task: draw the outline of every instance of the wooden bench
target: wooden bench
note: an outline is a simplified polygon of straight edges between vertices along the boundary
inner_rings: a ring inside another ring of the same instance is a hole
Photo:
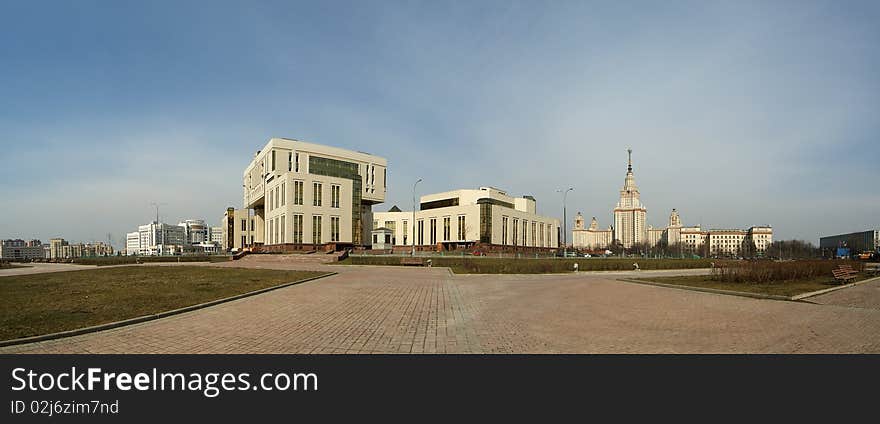
[[[855,279],[858,273],[849,265],[839,265],[837,269],[832,270],[835,280],[840,281],[844,283]]]
[[[401,265],[407,265],[424,266],[425,264],[424,260],[423,258],[413,257],[404,257],[402,258],[401,259]]]

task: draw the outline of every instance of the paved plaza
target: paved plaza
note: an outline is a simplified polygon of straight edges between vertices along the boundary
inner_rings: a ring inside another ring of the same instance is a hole
[[[818,353],[880,353],[880,282],[875,281],[799,302],[754,299],[616,281],[629,272],[544,275],[454,275],[444,268],[375,267],[326,265],[320,260],[302,260],[286,255],[264,255],[213,266],[329,270],[338,271],[336,275],[188,313],[110,330],[42,342],[0,348],[0,353]],[[695,274],[704,270],[687,271],[640,271],[641,275]]]

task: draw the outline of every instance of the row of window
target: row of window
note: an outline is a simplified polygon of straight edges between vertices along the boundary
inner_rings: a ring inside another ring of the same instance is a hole
[[[508,243],[508,228],[509,218],[506,216],[502,216],[502,245],[506,245],[510,244],[514,245],[527,246],[529,238],[529,221],[516,218],[512,218],[512,239]],[[542,222],[540,223],[532,221],[531,224],[531,246],[545,247],[552,241],[552,225],[546,225]],[[545,245],[545,233],[547,243]]]
[[[288,243],[286,235],[286,213],[268,220],[266,230],[266,240],[269,245],[275,244]],[[292,231],[292,244],[303,244],[303,214],[292,214]],[[319,215],[312,215],[312,233],[311,244],[322,244],[323,216]],[[340,242],[340,217],[336,216],[330,216],[330,242]]]
[[[270,211],[286,205],[286,182],[282,183],[271,189],[267,197],[268,205],[267,211]],[[303,196],[304,182],[299,180],[294,180],[293,205],[303,205]],[[323,184],[319,182],[313,182],[313,206],[323,206]],[[340,208],[341,202],[341,186],[336,184],[331,184],[331,202],[330,206],[333,208]]]

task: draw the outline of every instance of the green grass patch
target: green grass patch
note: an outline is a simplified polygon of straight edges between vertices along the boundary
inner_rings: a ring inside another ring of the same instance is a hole
[[[680,269],[709,268],[712,260],[706,259],[648,259],[626,258],[538,258],[451,257],[432,256],[423,258],[432,260],[432,266],[449,267],[456,273],[463,274],[471,273],[480,274],[518,274],[559,273],[572,272],[574,263],[578,263],[579,271],[617,271],[633,269],[633,263],[638,263],[641,270]],[[338,263],[352,265],[401,265],[402,256],[351,256],[345,260]]]
[[[801,294],[830,288],[841,285],[831,277],[817,277],[769,283],[741,282],[728,282],[715,280],[710,274],[703,276],[686,276],[641,278],[637,280],[662,283],[681,286],[707,288],[740,292],[785,296],[789,297]],[[856,281],[869,278],[865,275],[861,275]]]
[[[209,267],[198,266],[148,267],[110,268],[4,277],[0,278],[0,340],[5,340],[59,332],[148,315],[206,302],[325,274],[321,272]]]
[[[96,257],[88,257],[76,258],[72,260],[73,263],[85,265],[95,265],[99,266],[132,264],[139,263],[191,262],[225,262],[230,261],[230,256],[224,255],[193,255],[191,256],[118,256]]]

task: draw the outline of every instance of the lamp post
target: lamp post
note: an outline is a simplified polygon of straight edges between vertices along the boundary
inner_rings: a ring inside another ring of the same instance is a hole
[[[415,251],[416,229],[416,203],[415,192],[417,184],[423,180],[420,178],[414,183],[413,190],[413,214],[412,223],[413,227],[412,236],[412,249],[411,256],[415,256]]]
[[[563,241],[564,253],[563,257],[566,257],[567,253],[566,232],[567,221],[566,210],[566,203],[567,193],[573,189],[573,187],[569,187],[569,188],[565,190],[559,189],[555,191],[563,193]]]

